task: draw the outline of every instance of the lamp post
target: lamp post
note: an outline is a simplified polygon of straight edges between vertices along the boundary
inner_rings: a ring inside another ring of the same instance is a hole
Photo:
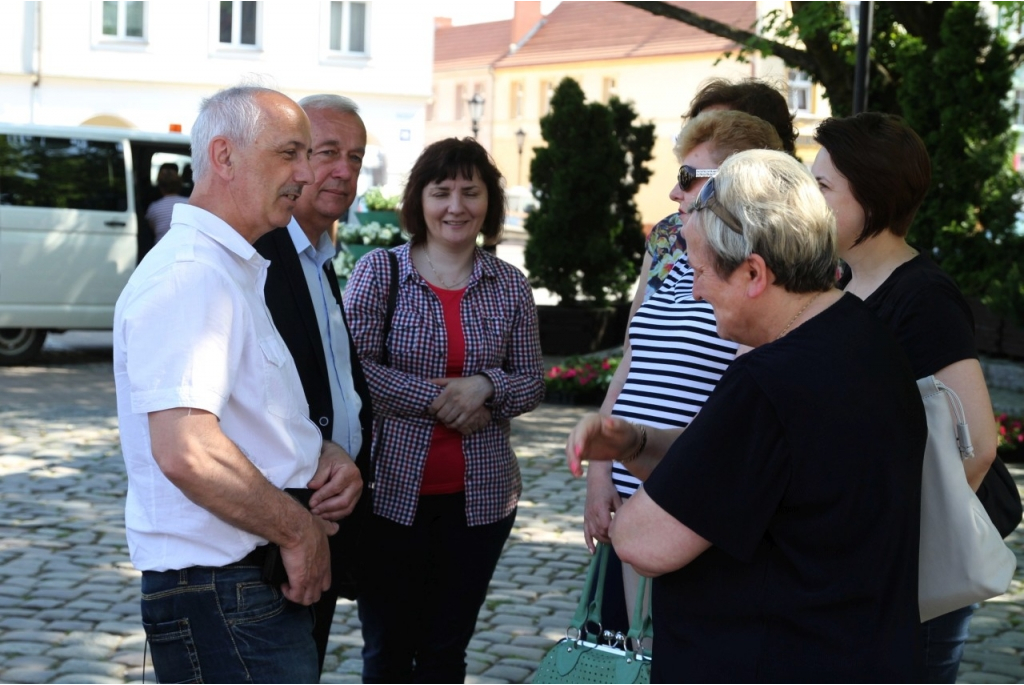
[[[517,185],[521,185],[521,178],[522,156],[526,134],[522,128],[520,128],[516,131],[515,135],[518,152]]]
[[[474,93],[472,97],[467,101],[469,108],[473,137],[477,139],[479,128],[479,123],[482,116],[485,99],[478,93]]]

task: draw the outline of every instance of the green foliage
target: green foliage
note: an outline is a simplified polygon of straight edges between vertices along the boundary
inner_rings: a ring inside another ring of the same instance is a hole
[[[368,189],[364,196],[364,200],[369,211],[386,211],[398,209],[397,208],[401,200],[401,195],[385,196],[381,187],[376,186]]]
[[[930,48],[917,38],[906,40],[895,61],[905,77],[897,99],[908,124],[918,131],[929,150],[933,166],[932,186],[907,239],[920,249],[928,251],[945,271],[953,276],[966,294],[977,296],[995,310],[1020,322],[1024,317],[1024,296],[1020,291],[1019,263],[1024,255],[1024,240],[1014,232],[1023,182],[1010,165],[1017,139],[1011,128],[1013,109],[1006,97],[1012,86],[1013,69],[1005,40],[992,29],[973,3],[954,3],[943,18],[940,32],[941,48]]]
[[[546,288],[557,295],[563,304],[571,304],[581,297],[598,306],[610,300],[625,300],[636,277],[636,266],[642,256],[643,238],[633,198],[638,186],[648,180],[651,172],[643,165],[651,158],[653,127],[632,125],[636,116],[631,106],[620,103],[607,107],[599,103],[586,103],[582,89],[573,79],[565,78],[552,96],[550,113],[540,120],[541,133],[548,146],[537,149],[531,165],[531,182],[540,206],[526,219],[525,230],[531,235],[523,254],[532,286]]]
[[[983,9],[974,2],[939,2],[931,3],[874,3],[868,109],[902,115],[924,140],[932,160],[933,182],[907,239],[918,248],[931,254],[967,295],[978,297],[995,311],[1024,324],[1024,299],[1020,264],[1024,262],[1024,238],[1014,231],[1024,189],[1020,175],[1010,167],[1017,140],[1010,126],[1015,111],[1007,101],[1017,60],[1002,34],[988,25]],[[775,53],[794,67],[808,70],[812,78],[824,86],[834,117],[851,115],[857,37],[839,2],[793,2],[791,16],[775,10],[765,17],[762,34],[749,37],[740,55]],[[1024,2],[998,2],[1001,27],[1019,29],[1024,23]],[[813,66],[798,62],[800,56],[811,56]]]

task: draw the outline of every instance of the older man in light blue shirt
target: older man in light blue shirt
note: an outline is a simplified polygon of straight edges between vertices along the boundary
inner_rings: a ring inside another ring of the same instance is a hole
[[[314,95],[299,102],[310,121],[313,143],[310,161],[315,181],[303,190],[289,224],[264,236],[254,246],[271,262],[265,288],[266,304],[295,362],[309,407],[309,418],[319,427],[324,440],[339,444],[349,458],[338,464],[332,481],[346,484],[342,493],[345,517],[353,510],[362,490],[362,475],[368,463],[372,431],[372,416],[368,388],[349,336],[336,275],[330,262],[336,253],[331,237],[338,218],[345,216],[354,199],[366,143],[366,131],[353,101],[334,95]],[[337,596],[354,597],[354,588],[341,541],[346,533],[344,525],[341,533],[331,540],[332,564],[332,587],[315,606],[317,612],[314,633],[322,667]],[[312,512],[319,513],[314,494]]]

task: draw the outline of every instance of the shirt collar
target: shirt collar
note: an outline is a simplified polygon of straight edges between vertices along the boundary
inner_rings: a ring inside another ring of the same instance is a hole
[[[322,268],[325,263],[336,256],[337,251],[330,238],[328,232],[324,232],[320,237],[316,246],[313,246],[295,218],[293,216],[287,227],[287,229],[298,254],[304,255],[314,263],[318,268]]]
[[[183,223],[193,227],[237,256],[242,260],[260,266],[265,261],[252,245],[227,223],[214,214],[202,208],[185,203],[179,203],[173,206],[172,223]]]

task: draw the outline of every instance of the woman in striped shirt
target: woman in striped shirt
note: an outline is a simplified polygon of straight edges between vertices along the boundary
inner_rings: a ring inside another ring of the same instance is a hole
[[[692,298],[693,274],[683,250],[658,288],[637,308],[628,330],[629,355],[626,360],[627,375],[617,395],[611,390],[601,411],[655,428],[683,429],[695,416],[736,354],[739,345],[719,338],[712,306]],[[682,165],[670,198],[679,203],[679,216],[685,218],[691,202],[696,198],[707,179],[715,175],[723,160],[735,152],[751,149],[783,149],[778,132],[766,121],[739,111],[708,111],[689,121],[682,129],[674,149]],[[636,490],[640,482],[616,461],[610,468],[597,462],[589,464],[585,532],[587,544],[593,550],[593,538],[607,542],[611,514]],[[623,572],[626,600],[631,604],[639,577],[624,563]]]

